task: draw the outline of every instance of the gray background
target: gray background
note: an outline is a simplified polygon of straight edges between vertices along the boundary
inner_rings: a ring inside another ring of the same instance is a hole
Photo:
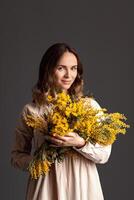
[[[10,152],[14,137],[13,136],[15,126],[20,112],[25,103],[31,102],[31,89],[37,79],[39,63],[44,52],[52,44],[58,42],[66,42],[75,47],[79,54],[84,66],[85,76],[85,91],[91,91],[96,99],[102,107],[106,107],[111,112],[120,112],[125,114],[128,118],[128,123],[131,124],[131,129],[128,130],[125,136],[119,136],[118,140],[114,143],[111,156],[108,163],[104,165],[98,165],[98,168],[103,189],[106,200],[125,200],[133,199],[133,180],[134,176],[133,171],[134,167],[133,154],[133,142],[134,138],[133,133],[133,114],[134,110],[133,105],[134,100],[133,87],[134,82],[133,77],[134,73],[132,56],[133,52],[133,7],[130,1],[91,1],[87,0],[83,1],[46,1],[44,0],[36,1],[5,0],[0,2],[0,19],[1,23],[0,49],[0,132],[1,135],[0,144],[0,199],[5,200],[23,200],[26,188],[27,174],[19,170],[16,170],[10,166]]]

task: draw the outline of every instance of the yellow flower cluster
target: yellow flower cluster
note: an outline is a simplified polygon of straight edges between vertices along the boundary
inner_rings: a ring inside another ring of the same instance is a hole
[[[26,114],[28,115],[24,116],[25,121],[27,125],[33,128],[38,129],[36,128],[43,130],[41,129],[46,129],[46,122],[43,117],[35,114],[30,114],[32,115]]]
[[[48,102],[49,102],[53,104],[54,104],[55,107],[58,107],[58,109],[64,111],[62,110],[66,109],[67,105],[71,103],[71,99],[70,96],[63,92],[59,93],[58,94],[56,97],[57,98],[54,98],[50,95],[49,94],[47,98]]]
[[[64,136],[71,132],[75,132],[85,139],[87,142],[89,141],[93,143],[97,143],[105,146],[111,144],[115,141],[117,134],[121,133],[125,135],[126,129],[130,126],[122,121],[127,119],[123,114],[117,113],[107,113],[107,109],[96,109],[92,108],[88,97],[72,100],[70,96],[63,92],[57,94],[56,99],[49,95],[48,98],[48,102],[53,105],[49,111],[48,115],[43,118],[42,116],[31,115],[27,115],[25,118],[27,125],[35,128],[42,129],[48,128],[48,134],[52,134]],[[56,148],[50,149],[46,149],[48,150],[42,151],[45,155],[46,159],[49,155],[49,162],[47,159],[43,160],[41,156],[37,155],[38,159],[33,160],[32,164],[29,166],[29,170],[33,178],[37,178],[41,175],[47,173],[52,163],[54,163],[55,159],[62,158],[63,156],[63,148],[61,148],[61,154]]]
[[[127,128],[131,127],[121,120],[126,120],[126,118],[123,114],[117,113],[113,113],[107,114],[109,113],[104,113],[102,122],[97,124],[95,130],[92,135],[92,138],[100,144],[105,146],[111,144],[116,140],[117,134],[121,133],[124,134],[126,133],[126,128]]]
[[[84,103],[83,105],[83,100],[82,99],[76,102],[71,102],[68,106],[67,108],[66,106],[65,113],[66,117],[70,117],[70,115],[77,117],[84,115],[86,112],[86,111],[87,110],[83,109]]]
[[[41,175],[45,175],[50,169],[51,163],[47,160],[35,160],[29,167],[29,171],[31,175],[32,178],[34,179],[38,179]]]
[[[68,118],[63,117],[60,113],[56,112],[55,112],[51,115],[53,116],[50,116],[51,121],[49,122],[52,124],[51,133],[54,134],[60,135],[63,136],[67,134],[67,132],[71,131],[70,127],[69,129],[69,125],[67,119]]]

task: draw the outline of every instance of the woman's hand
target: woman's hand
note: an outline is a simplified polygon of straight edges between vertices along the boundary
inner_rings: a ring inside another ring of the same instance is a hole
[[[85,140],[76,133],[74,132],[69,132],[67,135],[63,136],[56,135],[52,136],[45,136],[45,139],[51,142],[53,144],[50,146],[61,147],[74,146],[78,148],[80,148],[84,146],[85,144]]]

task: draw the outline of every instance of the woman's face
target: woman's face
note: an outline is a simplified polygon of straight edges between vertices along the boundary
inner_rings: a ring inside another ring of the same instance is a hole
[[[69,52],[65,52],[62,56],[58,62],[54,72],[55,82],[57,87],[58,87],[64,91],[66,91],[70,88],[74,81],[77,75],[77,65],[78,65],[76,56],[73,53]]]

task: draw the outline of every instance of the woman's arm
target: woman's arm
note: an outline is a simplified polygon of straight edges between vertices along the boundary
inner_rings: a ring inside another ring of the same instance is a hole
[[[81,148],[73,147],[74,149],[88,159],[92,160],[93,162],[102,164],[107,162],[109,158],[111,153],[112,145],[104,146],[100,146],[102,145],[96,144],[94,145],[89,142],[87,143]],[[97,109],[100,109],[101,108],[99,104],[93,99],[90,99],[91,106]],[[101,115],[102,110],[99,114],[101,117]]]
[[[16,128],[15,131],[15,139],[11,152],[11,165],[15,167],[16,168],[23,169],[21,170],[27,171],[27,166],[28,168],[29,163],[32,159],[33,156],[31,155],[32,143],[33,132],[32,128],[27,126],[24,120],[23,116],[26,115],[29,109],[27,105],[29,104],[25,105],[21,113],[19,123]]]
[[[107,162],[110,156],[111,152],[111,148],[112,146],[110,145],[106,146],[102,146],[98,144],[96,144],[94,145],[89,142],[84,146],[85,147],[79,148],[73,147],[73,149],[74,149],[88,159],[89,159],[96,163],[103,164]]]

